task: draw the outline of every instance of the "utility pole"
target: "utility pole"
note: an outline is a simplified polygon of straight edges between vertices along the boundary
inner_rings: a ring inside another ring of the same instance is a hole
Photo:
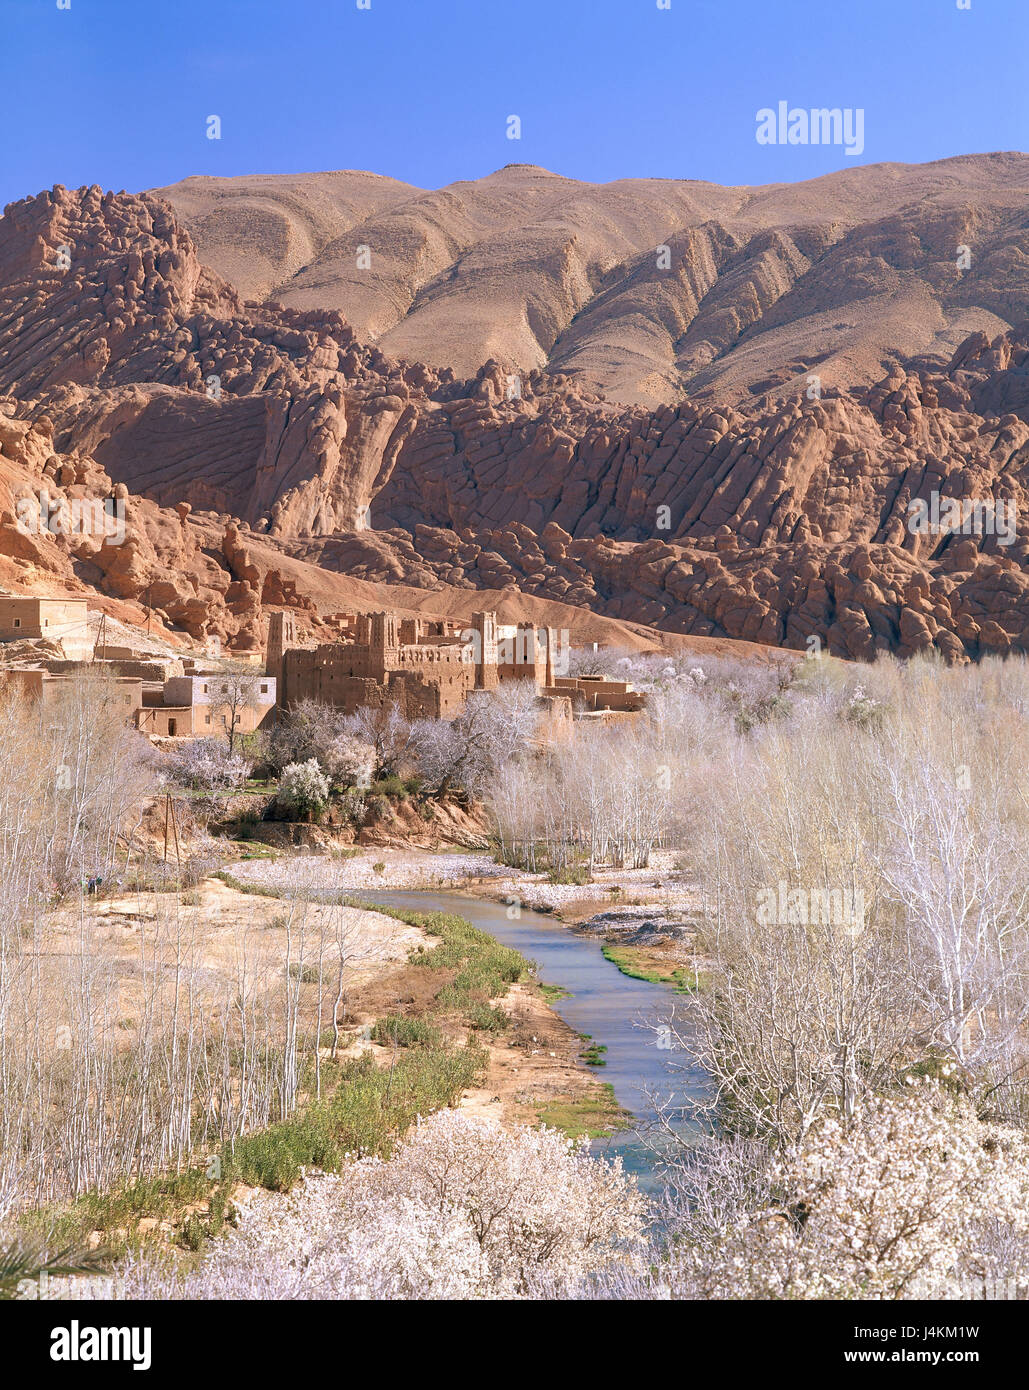
[[[169,829],[172,834],[177,864],[181,871],[181,860],[175,808],[171,793],[166,793],[164,836],[164,846],[163,861],[167,865],[169,842]]]
[[[106,660],[106,613],[102,613],[97,638],[94,646],[92,660],[96,660],[97,649],[101,648],[102,653],[101,660]]]

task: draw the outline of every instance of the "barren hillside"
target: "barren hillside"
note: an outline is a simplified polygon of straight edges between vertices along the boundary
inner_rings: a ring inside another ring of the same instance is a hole
[[[154,192],[170,201],[194,237],[201,257],[247,296],[300,309],[339,309],[360,337],[388,353],[471,376],[489,357],[522,373],[538,367],[570,374],[619,402],[655,405],[683,398],[732,399],[797,385],[815,369],[829,386],[871,385],[888,360],[934,350],[947,358],[971,331],[998,332],[1029,315],[1028,156],[1015,153],[965,156],[923,165],[870,164],[794,185],[727,187],[686,179],[628,179],[594,186],[529,165],[510,165],[484,178],[428,191],[362,172],[220,179],[194,177]],[[967,269],[957,265],[963,245],[970,251]]]
[[[870,373],[874,384],[824,382],[820,400],[799,383],[772,396],[745,392],[648,408],[611,403],[568,374],[533,368],[510,400],[506,364],[478,361],[473,375],[389,356],[357,334],[338,309],[248,302],[205,261],[171,205],[149,195],[105,194],[97,187],[47,192],[8,207],[0,223],[0,582],[21,589],[82,584],[142,616],[145,598],[161,622],[195,639],[215,633],[242,647],[260,644],[267,607],[294,606],[311,628],[330,628],[332,613],[384,606],[383,584],[399,608],[469,614],[485,604],[571,628],[580,639],[635,645],[685,637],[803,647],[814,637],[841,656],[934,647],[957,659],[1028,645],[1029,542],[1017,531],[1029,484],[1029,325],[969,334],[955,350],[924,352]],[[860,169],[789,190],[745,191],[751,218],[781,216],[780,203],[839,226],[861,201],[908,206],[964,198],[995,169],[994,208],[1008,198],[1006,251],[984,231],[973,253],[983,302],[1016,318],[1025,204],[1015,185],[1022,157],[991,156],[911,169]],[[18,503],[45,489],[52,498],[121,500],[129,514],[124,544],[94,535],[26,535],[15,522]],[[326,176],[310,229],[408,206],[403,187],[363,176]],[[1010,534],[912,531],[909,504],[937,495],[1011,510]],[[466,196],[477,226],[525,217],[537,187],[540,218],[567,182],[526,170],[495,176],[506,197]],[[853,281],[823,265],[824,282],[837,294],[861,280],[873,296],[891,275],[856,270]],[[672,184],[697,206],[745,193]],[[651,217],[642,191],[623,204],[625,219]],[[524,242],[526,274],[539,277],[547,257]],[[296,201],[303,178],[266,185]],[[727,301],[740,308],[753,296],[726,281]],[[719,360],[741,363],[745,342]],[[912,346],[926,346],[912,318]]]

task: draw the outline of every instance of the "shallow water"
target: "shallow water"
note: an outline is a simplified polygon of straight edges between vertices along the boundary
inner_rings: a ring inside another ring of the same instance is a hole
[[[659,1047],[656,1033],[639,1025],[645,1021],[660,1022],[679,999],[670,987],[627,977],[603,957],[599,939],[575,932],[544,915],[521,908],[519,919],[509,919],[505,905],[455,893],[424,891],[367,891],[361,891],[360,898],[398,908],[421,912],[437,911],[458,914],[537,963],[539,980],[569,990],[572,997],[558,1000],[552,1007],[574,1030],[607,1047],[604,1067],[591,1068],[599,1081],[611,1083],[618,1102],[636,1117],[635,1127],[594,1143],[594,1151],[621,1154],[626,1168],[637,1173],[643,1189],[659,1188],[658,1153],[669,1142],[657,1126],[655,1100],[667,1100],[688,1110],[674,1125],[677,1132],[687,1137],[697,1126],[687,1115],[690,1102],[706,1094],[707,1076],[700,1068],[690,1067],[680,1053],[675,1054],[676,1071],[669,1071],[670,1052]]]

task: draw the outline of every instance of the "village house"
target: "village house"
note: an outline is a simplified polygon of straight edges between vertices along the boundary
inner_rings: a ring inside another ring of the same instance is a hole
[[[646,694],[635,690],[631,684],[602,675],[585,675],[575,678],[557,677],[552,686],[545,689],[543,694],[558,696],[564,695],[570,697],[574,709],[578,712],[596,714],[610,714],[614,713],[633,714],[643,709],[646,704]]]
[[[85,659],[92,654],[93,640],[87,621],[87,603],[85,599],[69,597],[52,598],[29,596],[0,596],[0,643],[28,639],[45,639],[60,643],[66,655],[73,659]]]
[[[51,700],[83,669],[106,673],[116,680],[130,720],[145,735],[163,738],[221,737],[231,728],[246,734],[273,724],[279,710],[311,698],[351,715],[362,707],[395,706],[408,719],[454,719],[471,693],[495,691],[512,682],[526,683],[539,700],[545,726],[557,737],[573,720],[628,716],[642,709],[646,698],[626,683],[599,676],[567,677],[568,635],[533,624],[498,625],[496,612],[475,612],[468,624],[453,620],[402,617],[394,612],[339,616],[339,640],[306,647],[299,640],[293,611],[271,612],[264,661],[241,673],[215,661],[142,652],[129,645],[97,639],[90,630],[85,599],[0,596],[0,643],[44,638],[59,644],[64,656],[46,655],[0,673],[0,682],[34,699]]]
[[[232,719],[237,733],[250,733],[275,720],[275,680],[264,676],[255,681],[253,690],[222,692],[229,684],[213,673],[209,677],[175,676],[161,682],[119,673],[115,663],[96,662],[86,663],[63,662],[64,672],[55,672],[40,666],[0,670],[0,690],[19,692],[23,697],[48,704],[68,689],[75,670],[103,671],[115,681],[117,702],[125,707],[125,719],[148,736],[176,738],[224,737]]]
[[[68,690],[72,676],[56,674],[37,666],[0,670],[0,692],[16,692],[28,700],[42,702],[45,706]],[[115,677],[116,689],[115,702],[124,709],[126,722],[132,722],[143,701],[143,682],[130,676]]]
[[[200,738],[225,736],[232,720],[237,733],[251,733],[274,722],[276,706],[276,682],[274,678],[260,675],[247,676],[243,684],[238,676],[213,670],[202,673],[172,676],[158,689],[159,699],[147,699],[144,691],[144,706],[137,711],[136,724],[142,732],[155,736]]]
[[[4,643],[45,639],[59,644],[63,657],[42,655],[31,663],[0,670],[0,689],[16,690],[26,698],[48,702],[60,696],[76,673],[86,670],[107,675],[116,682],[118,703],[126,705],[126,720],[150,736],[177,738],[224,736],[231,722],[237,733],[249,733],[274,721],[277,701],[276,682],[257,667],[241,676],[213,662],[201,662],[189,657],[157,656],[126,645],[97,639],[89,627],[86,600],[74,598],[42,598],[0,595],[0,662]]]

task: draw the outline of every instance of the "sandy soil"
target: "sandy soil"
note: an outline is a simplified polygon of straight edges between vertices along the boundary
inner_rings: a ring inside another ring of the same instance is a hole
[[[335,953],[337,936],[344,941],[349,964],[344,979],[349,992],[405,968],[409,948],[427,940],[424,933],[376,913],[300,901],[295,903],[240,893],[211,877],[186,894],[141,892],[88,901],[84,920],[73,909],[52,914],[41,944],[41,968],[60,977],[68,959],[82,950],[81,932],[86,929],[91,960],[105,965],[119,981],[120,1035],[128,1042],[142,1001],[141,954],[151,963],[160,962],[165,989],[173,987],[173,965],[176,957],[193,962],[194,987],[212,1002],[212,1018],[230,995],[244,963],[249,977],[272,983],[281,978],[288,960],[299,961],[302,940],[305,963],[316,962],[319,936],[326,942],[325,951]],[[331,960],[326,975],[335,982]]]
[[[587,1102],[598,1086],[596,1079],[578,1060],[582,1040],[553,1012],[535,986],[517,983],[499,1003],[513,1019],[510,1027],[500,1040],[489,1044],[490,1063],[482,1087],[466,1092],[460,1108],[472,1114],[493,1118],[504,1124],[534,1124],[549,1104],[561,1102]]]

